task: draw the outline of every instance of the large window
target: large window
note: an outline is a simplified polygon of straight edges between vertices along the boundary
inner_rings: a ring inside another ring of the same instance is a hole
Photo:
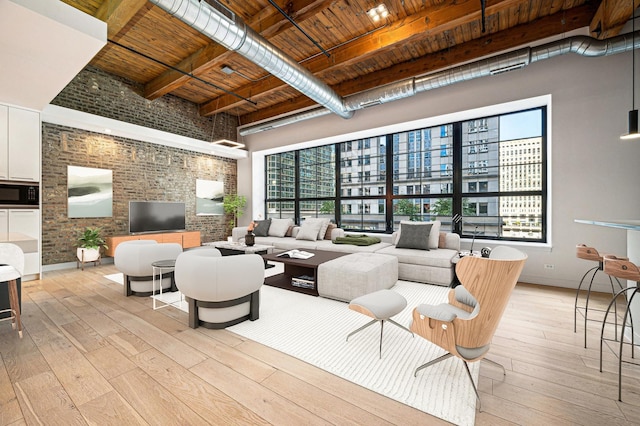
[[[546,106],[533,109],[445,124],[266,156],[266,205],[268,217],[292,217],[298,223],[306,217],[329,217],[341,227],[350,231],[389,232],[397,230],[401,220],[423,221],[440,220],[445,228],[469,237],[475,235],[490,239],[546,242]],[[461,214],[462,220],[452,225],[451,217]]]

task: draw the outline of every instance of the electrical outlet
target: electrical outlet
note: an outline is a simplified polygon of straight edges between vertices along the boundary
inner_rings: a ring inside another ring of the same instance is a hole
[[[544,264],[544,268],[547,269],[552,270],[554,269],[554,265],[552,264]]]

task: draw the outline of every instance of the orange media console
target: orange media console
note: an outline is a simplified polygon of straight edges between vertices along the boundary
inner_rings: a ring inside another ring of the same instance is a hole
[[[106,257],[107,256],[113,257],[117,246],[119,244],[126,241],[139,240],[154,240],[160,243],[177,243],[182,245],[183,249],[201,246],[201,235],[200,231],[184,231],[183,232],[155,233],[106,237],[106,243],[109,247],[105,252]]]

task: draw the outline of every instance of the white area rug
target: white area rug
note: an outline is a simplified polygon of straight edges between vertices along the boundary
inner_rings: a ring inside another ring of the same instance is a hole
[[[461,361],[454,357],[419,372],[417,377],[413,377],[414,369],[446,352],[419,336],[414,336],[390,323],[385,324],[383,343],[382,359],[379,359],[379,346],[380,326],[375,324],[354,335],[346,342],[348,333],[367,323],[370,318],[349,309],[346,303],[320,297],[315,297],[263,285],[261,292],[260,319],[254,322],[246,321],[226,329],[240,335],[295,357],[354,383],[452,423],[460,425],[474,425],[476,398]],[[408,300],[407,307],[393,319],[406,326],[410,325],[412,309],[420,303],[438,304],[446,301],[448,289],[443,287],[400,281],[392,288]],[[469,367],[476,383],[479,373],[479,363],[470,363]],[[105,277],[122,285],[122,274],[114,274]],[[282,272],[282,264],[266,271],[266,276]],[[178,297],[178,293],[165,293],[163,297]],[[183,303],[175,308],[187,311],[187,304]]]
[[[302,360],[352,382],[408,405],[453,423],[461,425],[474,425],[476,398],[461,361],[454,357],[419,372],[417,377],[413,377],[414,369],[446,352],[418,336],[412,337],[408,332],[388,323],[384,328],[382,360],[379,359],[379,346],[380,326],[375,324],[354,335],[346,342],[348,333],[367,323],[370,318],[349,309],[346,303],[318,297],[313,297],[264,285],[261,294],[260,319],[253,322],[247,321],[228,328],[228,330]],[[440,303],[446,301],[447,288],[400,281],[392,288],[408,300],[407,308],[393,319],[408,327],[413,307],[421,303]],[[471,363],[470,369],[476,383],[479,371],[479,363]]]

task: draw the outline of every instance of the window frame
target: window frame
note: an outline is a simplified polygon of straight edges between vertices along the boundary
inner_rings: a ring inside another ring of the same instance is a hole
[[[542,141],[541,146],[542,152],[540,192],[540,219],[542,223],[541,238],[511,238],[483,236],[483,238],[505,241],[540,243],[550,245],[550,210],[551,193],[548,184],[550,179],[549,158],[551,140],[548,135],[550,112],[550,95],[520,101],[513,101],[514,108],[501,105],[502,110],[489,114],[466,115],[462,112],[458,113],[457,121],[453,122],[442,121],[429,123],[425,126],[420,123],[420,127],[436,127],[447,129],[447,136],[461,131],[459,123],[472,120],[484,120],[481,122],[483,129],[487,118],[521,112],[528,110],[541,109],[541,117]],[[394,164],[393,147],[393,135],[397,133],[417,131],[421,129],[414,127],[407,127],[408,123],[399,123],[396,128],[403,124],[403,128],[383,134],[373,134],[366,138],[361,137],[345,139],[348,135],[337,136],[333,138],[336,145],[334,151],[336,155],[336,166],[335,173],[336,177],[335,220],[339,225],[341,213],[339,208],[341,199],[346,198],[341,196],[342,192],[340,188],[340,164],[339,159],[346,149],[341,148],[348,146],[343,144],[356,144],[364,139],[375,143],[386,134],[386,158],[379,163]],[[388,233],[393,232],[393,200],[404,198],[414,199],[423,198],[436,198],[432,195],[426,194],[404,194],[402,189],[398,195],[394,194],[394,188],[404,186],[392,178],[398,172],[393,167],[390,172],[387,166],[386,181],[377,181],[376,186],[386,183],[386,194],[369,196],[357,195],[350,198],[354,201],[362,202],[369,199],[385,200],[386,206],[387,225],[385,230],[375,230],[359,228],[349,228],[349,231],[358,231]],[[495,192],[481,191],[480,186],[487,183],[478,181],[478,192],[474,193],[478,197],[500,196],[500,191]],[[454,163],[453,170],[455,179],[455,172],[461,168],[456,166],[456,151],[462,151],[461,146],[460,149],[449,146],[447,149],[449,157],[454,156]],[[454,189],[454,196],[447,197],[453,199],[455,210],[456,199],[460,199],[458,210],[462,209],[462,191]],[[461,229],[454,229],[463,237],[472,237],[468,228],[466,233]],[[482,138],[475,142],[476,146],[485,146],[486,141]],[[266,207],[268,203],[274,201],[265,197],[263,211],[267,212]],[[266,177],[267,154],[264,154],[264,173]],[[298,212],[296,212],[296,224],[300,220]],[[286,152],[282,146],[278,152]],[[522,193],[524,197],[530,193]],[[535,105],[530,104],[533,99]],[[482,181],[482,175],[478,175]],[[427,121],[434,119],[423,119]],[[427,166],[425,161],[423,167]],[[304,199],[310,202],[311,199]],[[484,107],[488,109],[493,107]],[[460,186],[462,181],[460,178]]]

